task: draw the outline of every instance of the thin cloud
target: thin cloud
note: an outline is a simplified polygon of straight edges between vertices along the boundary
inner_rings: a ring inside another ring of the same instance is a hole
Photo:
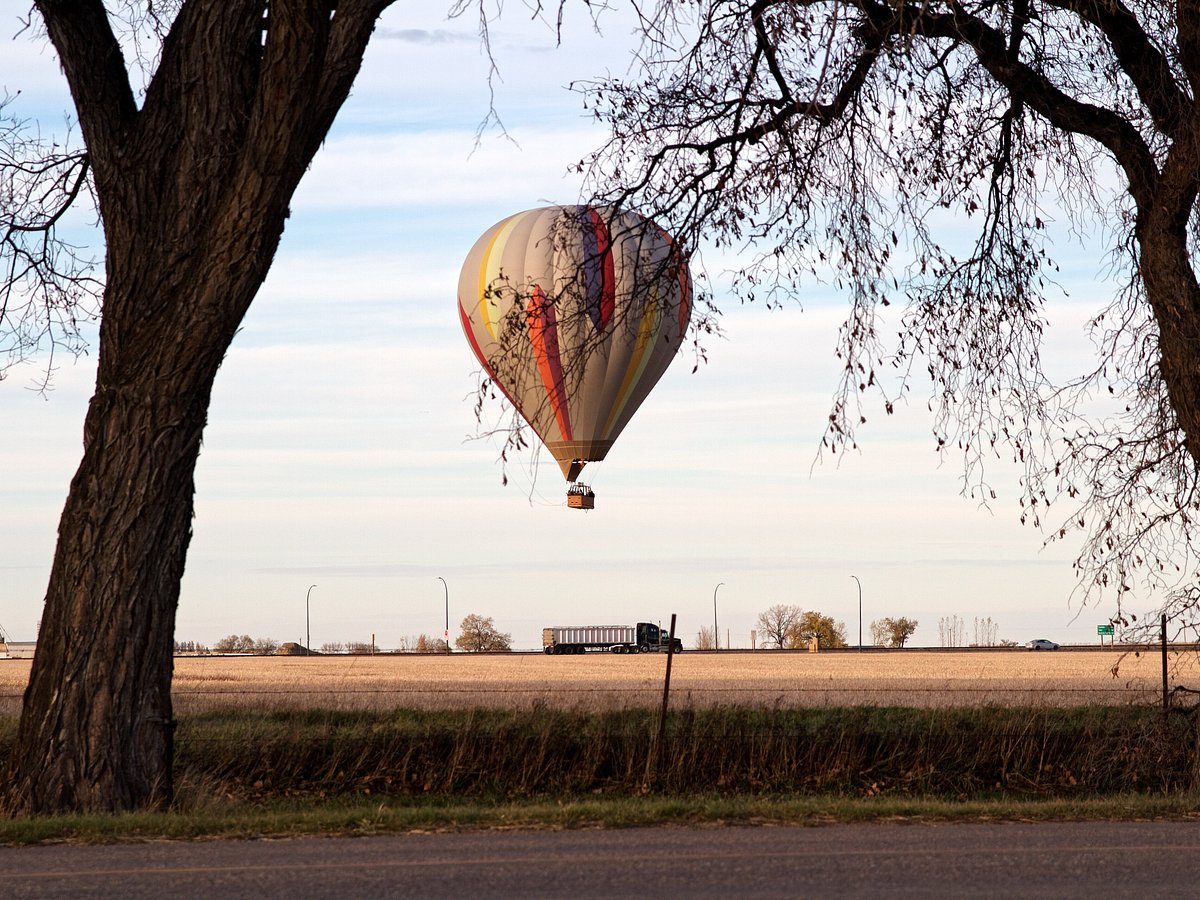
[[[409,29],[379,28],[375,33],[375,37],[386,40],[391,40],[418,45],[429,46],[455,44],[469,41],[474,43],[479,40],[478,35],[472,33],[440,29]]]

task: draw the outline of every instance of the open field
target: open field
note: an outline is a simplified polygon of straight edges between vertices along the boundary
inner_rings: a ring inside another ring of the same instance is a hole
[[[666,660],[662,655],[491,656],[203,657],[176,659],[175,810],[186,833],[248,828],[246,817],[264,809],[285,833],[299,817],[315,815],[333,831],[392,821],[454,829],[475,821],[510,826],[523,815],[513,802],[565,810],[606,798],[613,802],[600,820],[624,825],[660,798],[673,815],[696,820],[776,820],[788,803],[812,799],[821,818],[894,815],[896,802],[940,802],[942,809],[994,803],[1101,803],[1117,816],[1153,816],[1167,798],[1172,815],[1194,815],[1200,782],[1200,745],[1196,709],[1163,715],[1156,707],[1160,694],[1160,659],[1107,652],[903,652],[853,653],[684,653],[674,658],[671,711],[661,721],[657,710]],[[30,663],[0,660],[0,757],[10,756],[17,740],[16,712]],[[1200,687],[1195,651],[1171,658],[1176,683]],[[38,834],[77,835],[73,821]],[[1016,816],[1043,815],[1026,804]]]
[[[782,653],[777,652],[683,653],[673,658],[672,705],[679,706],[737,705],[803,707],[871,705],[934,706],[1049,706],[1154,704],[1161,695],[1161,659],[1156,653],[1137,655],[1118,652],[938,651],[909,650],[900,652]],[[183,714],[227,708],[288,709],[320,708],[351,709],[502,707],[594,710],[654,706],[661,702],[666,657],[658,654],[634,656],[599,653],[555,658],[541,654],[424,656],[408,655],[294,657],[182,657],[175,660],[176,711]],[[17,714],[29,670],[28,660],[0,660],[0,714]],[[1170,684],[1200,689],[1200,653],[1189,651],[1169,654]]]

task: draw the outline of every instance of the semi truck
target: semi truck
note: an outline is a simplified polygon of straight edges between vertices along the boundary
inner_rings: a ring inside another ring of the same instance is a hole
[[[543,629],[544,653],[554,655],[583,653],[590,650],[623,653],[665,651],[669,649],[670,636],[669,632],[652,623],[641,622],[635,625],[554,626]],[[680,638],[674,638],[674,652],[680,652],[683,648]]]

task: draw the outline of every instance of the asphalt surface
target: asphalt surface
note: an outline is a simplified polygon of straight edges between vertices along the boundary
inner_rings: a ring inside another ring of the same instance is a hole
[[[1196,867],[1200,822],[1140,823],[960,824],[878,824],[807,827],[680,827],[561,831],[498,831],[342,838],[190,842],[155,842],[101,846],[65,845],[0,849],[0,889],[6,897],[137,898],[190,897],[252,898],[397,897],[965,897],[1200,897],[1200,871]]]

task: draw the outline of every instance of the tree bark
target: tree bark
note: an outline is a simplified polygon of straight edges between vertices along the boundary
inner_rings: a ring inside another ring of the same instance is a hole
[[[1188,260],[1186,240],[1182,235],[1153,232],[1140,237],[1140,258],[1146,293],[1159,328],[1160,369],[1178,426],[1185,436],[1187,449],[1196,466],[1200,469],[1200,286]]]
[[[208,399],[207,384],[175,389],[171,399],[162,397],[162,385],[130,385],[116,389],[99,387],[90,405],[86,427],[86,450],[67,499],[18,742],[18,795],[30,811],[111,810],[164,805],[171,801],[172,704],[170,694],[175,613],[190,531],[194,472]]]
[[[65,504],[35,658],[20,725],[14,786],[18,803],[32,812],[160,807],[170,803],[173,718],[170,693],[175,617],[193,515],[194,475],[215,374],[244,314],[266,274],[283,229],[286,203],[264,204],[254,222],[247,222],[237,204],[190,243],[156,252],[110,237],[109,260],[115,271],[106,294],[96,389],[85,421],[83,457]]]
[[[390,0],[311,0],[272,1],[263,37],[264,0],[185,0],[163,46],[161,64],[138,110],[101,0],[38,1],[72,90],[91,162],[106,240],[106,278],[96,388],[85,422],[83,456],[65,505],[9,782],[12,805],[36,813],[163,807],[172,801],[173,712],[170,695],[175,617],[191,530],[195,469],[215,375],[241,321],[271,267],[294,192],[356,77],[375,19]]]

